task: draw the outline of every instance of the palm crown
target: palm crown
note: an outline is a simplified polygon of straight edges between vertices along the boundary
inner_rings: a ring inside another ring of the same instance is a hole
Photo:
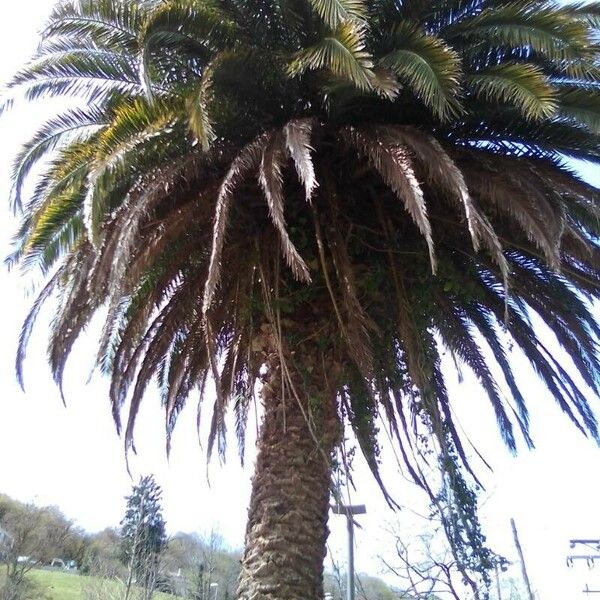
[[[507,340],[521,348],[561,407],[579,428],[598,438],[596,422],[581,387],[539,338],[529,317],[537,312],[570,355],[585,384],[598,392],[597,326],[588,302],[598,297],[599,192],[565,167],[563,156],[600,162],[600,106],[597,5],[558,6],[548,1],[450,0],[175,0],[155,1],[84,0],[57,4],[35,57],[9,84],[32,100],[58,95],[85,99],[84,107],[68,109],[49,120],[20,152],[14,169],[14,206],[21,209],[23,184],[36,163],[50,156],[28,201],[10,260],[51,274],[24,326],[17,361],[18,378],[28,338],[41,304],[56,294],[60,304],[50,332],[49,360],[59,384],[68,352],[97,309],[107,307],[97,364],[110,375],[115,420],[131,392],[126,438],[131,443],[136,414],[148,383],[157,373],[169,432],[188,395],[213,374],[218,388],[210,443],[223,440],[225,407],[234,405],[240,437],[261,364],[254,350],[265,322],[276,323],[279,334],[293,348],[299,319],[311,324],[306,332],[337,366],[332,377],[341,411],[349,419],[372,468],[376,470],[376,417],[383,411],[410,467],[411,430],[420,422],[465,458],[453,420],[441,365],[443,347],[472,369],[490,399],[506,444],[515,449],[515,424],[529,443],[527,404],[511,370]],[[486,345],[504,378],[498,382]]]

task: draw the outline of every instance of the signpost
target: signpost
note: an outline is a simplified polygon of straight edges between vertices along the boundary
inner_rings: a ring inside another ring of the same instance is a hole
[[[217,600],[218,590],[218,585],[220,585],[216,582],[212,582],[211,584],[210,582],[209,588],[214,588],[215,592],[214,593],[214,599],[212,600]]]
[[[347,600],[355,600],[354,561],[354,522],[353,515],[366,514],[366,509],[365,505],[352,505],[348,506],[336,505],[332,507],[334,514],[345,515],[347,520],[348,540],[348,556],[347,579]]]

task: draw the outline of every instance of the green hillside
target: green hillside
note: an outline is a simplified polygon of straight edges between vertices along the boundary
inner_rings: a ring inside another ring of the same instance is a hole
[[[86,595],[86,591],[97,590],[101,588],[107,591],[110,600],[119,600],[120,596],[118,593],[118,583],[100,580],[93,577],[83,576],[72,573],[56,571],[40,570],[34,570],[27,576],[39,586],[39,592],[44,594],[44,600],[86,600],[90,596]],[[156,593],[153,600],[174,600],[175,596],[162,593]]]

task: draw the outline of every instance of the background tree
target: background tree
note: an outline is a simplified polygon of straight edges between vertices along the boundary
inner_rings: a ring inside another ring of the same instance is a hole
[[[29,590],[32,584],[27,579],[27,574],[34,568],[51,562],[53,558],[72,558],[64,552],[75,545],[74,538],[78,535],[70,521],[55,507],[38,507],[32,504],[24,504],[0,494],[0,525],[13,539],[5,555],[5,578],[0,592],[2,600],[20,600],[30,596],[41,593],[39,589]]]
[[[468,600],[478,598],[488,598],[510,600],[520,600],[525,598],[518,582],[520,571],[517,556],[493,556],[494,567],[492,576],[493,582],[492,591],[481,581],[475,581],[465,572],[460,560],[461,552],[452,547],[453,541],[447,535],[444,522],[448,517],[442,502],[437,502],[428,514],[420,514],[411,510],[412,514],[411,518],[412,534],[408,535],[405,528],[406,521],[394,521],[385,528],[385,539],[379,559],[389,582],[397,589],[403,590],[407,597],[416,600],[427,600],[434,598],[441,600]],[[414,529],[420,520],[422,525]]]
[[[428,600],[433,597],[441,599],[464,600],[467,593],[471,598],[475,597],[471,586],[466,586],[453,555],[448,547],[441,551],[432,544],[432,536],[423,536],[411,544],[404,541],[398,536],[396,540],[396,556],[393,562],[386,559],[381,559],[388,574],[394,575],[397,579],[397,586],[405,592],[407,596],[416,600]]]
[[[211,583],[216,583],[218,587],[218,597],[222,600],[231,600],[235,599],[236,584],[240,570],[240,556],[239,552],[226,547],[221,536],[214,529],[206,535],[178,533],[170,539],[168,548],[165,553],[165,563],[171,574],[180,573],[183,585],[178,588],[180,595],[195,600],[212,600],[215,593],[214,589],[209,588]]]
[[[86,547],[84,558],[81,566],[81,570],[83,574],[95,575],[112,578],[127,578],[127,573],[122,564],[121,536],[120,531],[116,528],[107,528],[102,531],[89,536]]]
[[[12,543],[6,545],[7,555],[0,555],[0,564],[4,572],[0,573],[0,600],[42,600],[45,591],[36,582],[40,575],[29,576],[30,571],[49,566],[54,558],[77,561],[79,575],[91,575],[81,580],[85,595],[90,600],[123,600],[127,586],[129,560],[125,566],[122,561],[124,554],[122,528],[108,528],[96,533],[85,532],[73,526],[71,521],[56,507],[44,507],[22,503],[0,493],[0,526],[4,532],[8,526],[17,532],[18,552],[9,551]],[[162,550],[155,590],[172,594],[178,597],[192,599],[195,591],[208,600],[214,599],[215,589],[209,583],[218,583],[218,598],[233,600],[240,567],[240,552],[227,547],[219,533],[212,529],[209,534],[177,533]],[[21,552],[31,552],[27,561],[16,561],[23,575],[14,585],[5,586],[7,569],[13,569],[12,559]],[[200,564],[206,565],[207,576],[202,586],[195,585],[195,578]],[[130,586],[130,597],[142,600],[145,593],[143,586]],[[129,512],[132,523],[139,511],[133,510]],[[156,563],[152,558],[143,565]]]
[[[214,594],[211,588],[211,584],[219,585],[219,582],[215,581],[214,577],[218,559],[218,554],[223,545],[223,539],[213,530],[198,548],[199,552],[196,556],[190,589],[190,597],[194,600],[210,600]]]
[[[413,594],[405,594],[397,588],[393,588],[381,579],[364,573],[356,573],[356,597],[360,600],[413,600]],[[329,600],[345,600],[347,597],[347,573],[335,559],[331,557],[332,568],[331,571],[325,571],[324,580],[325,598],[329,598]]]
[[[121,524],[121,544],[123,561],[127,564],[128,568],[125,595],[125,600],[130,597],[133,582],[143,590],[143,600],[150,600],[156,588],[161,556],[167,544],[167,539],[164,520],[162,516],[161,498],[162,490],[152,476],[146,476],[141,478],[138,484],[133,486],[132,494],[127,497],[127,503],[125,515]]]
[[[83,98],[83,106],[51,118],[17,156],[13,205],[25,210],[10,262],[51,274],[23,328],[17,363],[18,378],[33,322],[46,299],[57,296],[58,308],[50,330],[49,364],[59,385],[74,342],[101,306],[104,324],[98,346],[98,367],[111,376],[110,394],[119,431],[122,406],[129,406],[123,437],[130,448],[139,407],[149,382],[158,379],[169,436],[187,397],[211,376],[217,389],[207,450],[225,453],[225,410],[234,409],[241,448],[249,405],[259,382],[263,415],[238,595],[242,599],[315,600],[321,597],[333,452],[349,424],[380,486],[378,427],[387,426],[410,473],[435,499],[437,493],[413,459],[430,446],[440,456],[445,496],[456,505],[448,521],[449,537],[474,551],[459,556],[464,567],[484,576],[490,564],[475,517],[475,500],[460,469],[471,470],[454,419],[440,358],[445,351],[474,372],[488,398],[507,446],[515,452],[519,435],[531,447],[527,402],[515,379],[508,351],[511,344],[526,356],[564,412],[580,430],[597,440],[598,428],[584,385],[597,394],[600,384],[597,340],[600,330],[589,305],[599,294],[599,192],[565,167],[564,156],[600,162],[598,6],[555,4],[549,0],[198,0],[85,0],[58,2],[33,61],[17,74],[9,87],[31,100],[59,95]],[[571,357],[577,378],[553,355],[531,316],[538,315]],[[23,182],[41,158],[49,158],[29,198],[23,198]]]

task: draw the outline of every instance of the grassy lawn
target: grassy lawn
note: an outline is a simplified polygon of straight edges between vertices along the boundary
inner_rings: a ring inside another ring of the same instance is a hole
[[[89,578],[81,577],[75,574],[51,571],[35,570],[28,575],[30,579],[39,585],[41,591],[45,593],[53,600],[81,600],[85,597],[83,591],[85,586],[84,580]]]
[[[29,573],[28,577],[40,586],[40,592],[44,593],[48,600],[85,600],[85,590],[100,585],[106,585],[106,582],[102,582],[92,577],[82,576],[75,574],[66,572],[39,570],[34,570]],[[174,596],[162,593],[156,593],[153,600],[175,600]],[[116,584],[112,586],[116,592]],[[107,586],[111,587],[110,582]],[[114,596],[111,592],[110,597]]]

